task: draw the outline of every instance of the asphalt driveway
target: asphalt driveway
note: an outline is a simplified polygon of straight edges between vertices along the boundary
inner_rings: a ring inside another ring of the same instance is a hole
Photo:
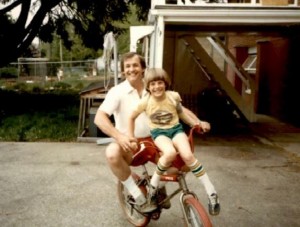
[[[130,226],[123,216],[116,197],[116,181],[106,164],[104,153],[105,146],[94,143],[25,143],[1,142],[0,147],[0,226],[62,226],[66,227],[83,226],[110,226],[119,227]],[[299,172],[300,132],[296,131],[280,132],[269,132],[265,134],[239,135],[232,135],[219,137],[207,135],[197,139],[195,154],[200,159],[207,171],[219,194],[221,203],[221,215],[211,218],[214,226],[238,227],[243,226],[300,226],[300,177]],[[159,220],[150,222],[149,226],[167,226],[178,227],[182,226],[182,217],[177,196],[172,201],[172,208],[163,212]],[[203,188],[190,173],[187,178],[190,188],[196,192],[203,203],[207,203]],[[168,191],[172,190],[173,185],[167,184]]]

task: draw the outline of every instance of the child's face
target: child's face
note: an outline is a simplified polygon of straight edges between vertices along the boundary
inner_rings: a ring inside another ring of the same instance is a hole
[[[166,86],[164,81],[162,80],[155,80],[157,81],[152,81],[149,83],[149,87],[148,88],[152,96],[156,98],[160,98],[165,94]]]

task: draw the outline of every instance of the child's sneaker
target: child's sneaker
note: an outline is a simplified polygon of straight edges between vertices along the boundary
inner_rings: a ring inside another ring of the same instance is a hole
[[[210,195],[208,199],[209,199],[209,201],[208,206],[210,215],[218,215],[220,212],[220,205],[218,197],[219,196],[215,193],[214,193]]]
[[[158,189],[159,198],[159,202],[163,201],[167,196],[166,188],[164,185],[163,187]],[[168,209],[171,207],[171,203],[170,200],[168,200],[161,205],[163,207],[161,208]]]

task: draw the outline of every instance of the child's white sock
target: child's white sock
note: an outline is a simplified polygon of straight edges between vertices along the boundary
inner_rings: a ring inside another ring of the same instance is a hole
[[[158,173],[156,172],[155,171],[151,179],[150,184],[155,188],[157,188],[160,181],[160,175],[156,174]]]
[[[211,194],[216,193],[216,191],[207,174],[206,172],[204,175],[203,175],[199,178],[201,183],[203,184],[205,189],[208,196],[213,195]]]
[[[158,188],[158,187],[160,180],[160,176],[162,175],[168,170],[169,166],[162,165],[160,161],[158,161],[155,172],[154,173],[151,179],[150,183],[154,188]]]
[[[202,165],[198,160],[195,160],[195,162],[188,166],[192,172],[200,181],[203,185],[206,191],[206,192],[209,196],[214,193],[216,193],[215,189],[209,178]]]

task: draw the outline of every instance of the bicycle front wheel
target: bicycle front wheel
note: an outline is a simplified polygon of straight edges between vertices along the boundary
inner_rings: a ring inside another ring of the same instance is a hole
[[[134,200],[128,191],[120,181],[119,181],[117,186],[118,188],[118,196],[121,207],[126,218],[130,223],[137,227],[142,227],[146,226],[149,222],[150,221],[150,217],[143,215],[133,208],[133,205],[129,202]],[[140,187],[142,191],[146,191],[146,187],[142,185],[138,186]],[[138,175],[134,174],[133,173],[133,177],[136,181],[139,179]]]
[[[197,199],[192,196],[186,196],[183,201],[183,205],[185,214],[187,218],[185,221],[186,226],[189,227],[211,227],[212,225],[208,215],[206,211],[202,205]]]

